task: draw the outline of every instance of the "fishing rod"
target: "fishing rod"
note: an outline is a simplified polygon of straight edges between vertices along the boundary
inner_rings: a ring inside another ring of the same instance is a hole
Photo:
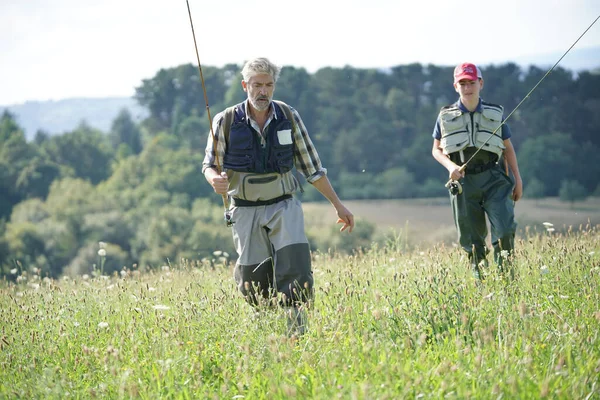
[[[221,170],[217,148],[217,142],[214,134],[207,93],[203,76],[201,64],[198,49],[189,2],[190,1],[186,0],[187,8],[194,44],[200,78],[204,96],[210,130],[210,134],[212,138],[213,149],[215,156],[215,164],[216,170],[219,175],[221,174]],[[225,218],[227,226],[232,226],[232,222],[228,213],[229,205],[228,195],[223,193],[222,198],[225,211]]]
[[[467,165],[475,156],[488,142],[513,114],[541,83],[555,68],[560,62],[571,50],[578,42],[592,27],[600,18],[600,14],[565,52],[558,60],[545,74],[537,83],[518,104],[484,142],[459,169],[460,172],[464,171]],[[462,185],[457,181],[450,179],[444,186],[450,190],[450,193],[454,195],[462,193]]]

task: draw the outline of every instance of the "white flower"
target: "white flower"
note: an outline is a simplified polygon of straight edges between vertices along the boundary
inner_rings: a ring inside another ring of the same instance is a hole
[[[165,305],[157,304],[159,305],[155,305],[154,304],[153,309],[158,310],[168,310],[171,308]]]
[[[99,248],[101,249],[105,249],[106,247],[106,243],[101,241],[99,243]]]
[[[543,222],[543,224],[546,228],[550,227],[553,227],[553,224],[549,222]]]
[[[100,322],[98,325],[99,328],[106,328],[110,325],[106,322]]]
[[[555,231],[555,229],[551,227],[547,228],[547,231],[550,232],[550,233]]]
[[[162,271],[169,271],[169,266],[165,265],[164,264],[161,268]]]
[[[98,255],[101,257],[105,257],[106,255],[106,250],[103,248],[102,248],[98,250]]]
[[[215,257],[218,257],[222,255],[223,253],[222,251],[218,250],[216,251],[214,251],[213,254]]]
[[[540,269],[541,274],[543,274],[544,275],[549,273],[549,269],[547,265],[543,265]]]
[[[14,275],[17,274],[18,270],[17,268],[13,268],[15,269],[11,269],[10,272],[13,276]]]
[[[507,250],[502,250],[500,254],[502,258],[508,258],[509,254],[509,251]]]

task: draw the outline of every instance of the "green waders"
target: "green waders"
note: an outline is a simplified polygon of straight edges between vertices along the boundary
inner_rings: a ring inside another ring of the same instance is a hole
[[[478,277],[480,263],[486,264],[486,256],[489,251],[485,241],[487,236],[486,213],[491,225],[491,239],[494,250],[494,260],[501,270],[505,262],[511,255],[514,248],[514,240],[516,229],[516,223],[514,219],[514,202],[511,197],[514,184],[509,176],[505,174],[497,163],[492,167],[479,173],[466,171],[465,177],[460,180],[462,187],[462,194],[451,195],[451,202],[460,245],[469,255],[470,262],[474,269],[474,275]]]

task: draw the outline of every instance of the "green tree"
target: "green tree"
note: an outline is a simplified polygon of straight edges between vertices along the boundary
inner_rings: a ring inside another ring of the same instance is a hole
[[[577,181],[564,179],[561,182],[559,193],[559,198],[563,201],[571,202],[571,208],[576,201],[584,200],[589,194],[589,193],[582,184]]]
[[[543,182],[536,178],[534,178],[528,182],[524,189],[524,194],[527,198],[536,199],[536,200],[545,197],[545,186]]]
[[[49,156],[52,161],[61,166],[62,170],[72,171],[73,177],[89,180],[92,184],[96,184],[106,179],[110,176],[110,167],[113,157],[113,152],[106,136],[101,132],[91,128],[85,124],[81,124],[76,130],[58,136],[54,136],[42,145],[44,150]]]
[[[109,135],[109,139],[112,146],[113,150],[117,150],[122,145],[126,145],[130,150],[130,154],[139,154],[142,150],[142,142],[140,129],[134,122],[129,111],[126,109],[122,109],[112,123]]]

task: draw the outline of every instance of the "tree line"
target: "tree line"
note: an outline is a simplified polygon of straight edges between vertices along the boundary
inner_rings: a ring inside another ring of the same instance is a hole
[[[224,226],[222,205],[200,172],[209,128],[207,112],[213,116],[226,107],[244,100],[245,94],[240,87],[240,65],[230,64],[221,68],[202,67],[210,106],[207,111],[197,66],[187,64],[159,71],[136,87],[136,101],[150,113],[141,123],[135,123],[126,108],[114,120],[109,132],[102,132],[83,121],[75,130],[52,136],[41,130],[29,142],[12,114],[6,110],[0,118],[0,274],[9,276],[16,269],[35,269],[50,276],[85,273],[95,266],[109,273],[124,266],[155,267],[183,260],[214,260],[215,249],[233,255],[230,233]],[[339,195],[345,199],[380,199],[446,196],[447,172],[431,157],[432,131],[439,108],[458,99],[452,85],[452,67],[413,64],[384,69],[323,68],[312,74],[301,68],[284,67],[274,95],[299,110]],[[559,196],[569,201],[600,193],[600,164],[596,161],[600,143],[600,73],[592,70],[576,74],[557,67],[509,118],[527,197]],[[512,63],[484,66],[485,87],[481,94],[484,100],[504,105],[507,116],[547,72],[533,65],[525,70]],[[369,240],[373,229],[367,228],[358,234],[358,240],[339,244],[348,248]],[[308,185],[304,185],[303,201],[322,201],[321,196]],[[313,249],[329,245],[311,237]],[[106,246],[107,257],[98,256],[99,242]]]

